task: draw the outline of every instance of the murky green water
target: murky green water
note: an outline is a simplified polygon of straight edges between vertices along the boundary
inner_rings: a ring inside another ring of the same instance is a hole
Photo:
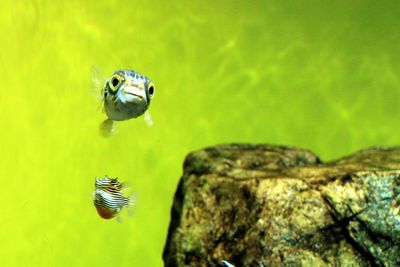
[[[3,266],[162,266],[161,255],[167,231],[173,194],[180,175],[183,158],[188,151],[217,143],[240,142],[287,144],[311,149],[326,159],[331,159],[369,145],[395,145],[399,143],[400,98],[400,23],[398,17],[399,1],[337,1],[333,4],[324,4],[320,1],[67,1],[62,5],[52,1],[18,1],[3,0],[0,4],[0,78],[2,82],[0,104],[2,132],[0,144],[2,155],[0,172],[2,185],[0,241]],[[119,124],[117,133],[111,140],[99,136],[98,125],[105,117],[98,108],[100,103],[92,93],[90,66],[99,65],[107,75],[116,69],[128,67],[148,75],[156,83],[157,91],[150,110],[156,126],[148,128],[142,119]],[[123,223],[103,220],[97,215],[91,200],[94,178],[106,174],[128,181],[139,196],[134,218],[123,215]]]

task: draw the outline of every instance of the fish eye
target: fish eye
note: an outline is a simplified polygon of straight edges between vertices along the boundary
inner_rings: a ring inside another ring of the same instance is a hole
[[[119,86],[121,85],[122,81],[122,77],[120,77],[120,76],[116,74],[112,76],[109,82],[109,85],[112,91],[115,92],[117,91]]]
[[[148,86],[148,93],[150,97],[153,97],[155,92],[155,88],[153,83],[150,82]]]
[[[112,81],[112,85],[115,87],[119,84],[120,80],[116,77],[113,77]]]

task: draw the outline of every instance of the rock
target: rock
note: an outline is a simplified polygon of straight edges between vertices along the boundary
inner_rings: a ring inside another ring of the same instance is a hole
[[[221,266],[221,260],[226,260],[237,266],[322,266],[400,266],[400,148],[370,148],[333,162],[323,163],[311,151],[279,146],[232,144],[212,147],[189,154],[184,162],[184,173],[180,181],[174,198],[168,235],[163,255],[164,262],[166,267],[189,266]]]

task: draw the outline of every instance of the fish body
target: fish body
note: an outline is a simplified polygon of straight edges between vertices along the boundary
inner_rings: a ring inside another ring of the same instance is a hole
[[[133,197],[127,197],[123,196],[123,184],[119,182],[117,178],[110,178],[107,177],[103,178],[99,178],[95,180],[94,205],[98,213],[101,217],[105,219],[109,219],[113,218],[118,215],[122,208],[131,206],[133,203]]]
[[[144,114],[148,109],[155,92],[155,87],[152,81],[147,77],[139,73],[129,69],[125,69],[121,70],[117,70],[107,79],[102,88],[102,95],[105,112],[108,118],[103,122],[102,127],[103,133],[108,134],[112,129],[114,121],[123,121],[138,117]],[[147,115],[146,122],[150,119]],[[151,124],[151,120],[147,123]]]
[[[120,212],[123,207],[128,206],[129,206],[129,198],[125,197],[118,193],[112,192],[107,191],[109,190],[96,190],[95,193],[95,197],[94,204],[100,216],[105,219],[110,219],[114,217]]]

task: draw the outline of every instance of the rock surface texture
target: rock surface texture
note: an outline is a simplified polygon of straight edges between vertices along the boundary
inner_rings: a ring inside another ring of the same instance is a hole
[[[184,162],[184,172],[176,192],[172,209],[168,236],[163,255],[164,262],[166,267],[187,266],[221,266],[221,260],[226,260],[238,267],[247,266],[400,266],[400,148],[370,148],[333,162],[323,163],[310,151],[280,146],[232,144],[212,147],[189,154]]]

